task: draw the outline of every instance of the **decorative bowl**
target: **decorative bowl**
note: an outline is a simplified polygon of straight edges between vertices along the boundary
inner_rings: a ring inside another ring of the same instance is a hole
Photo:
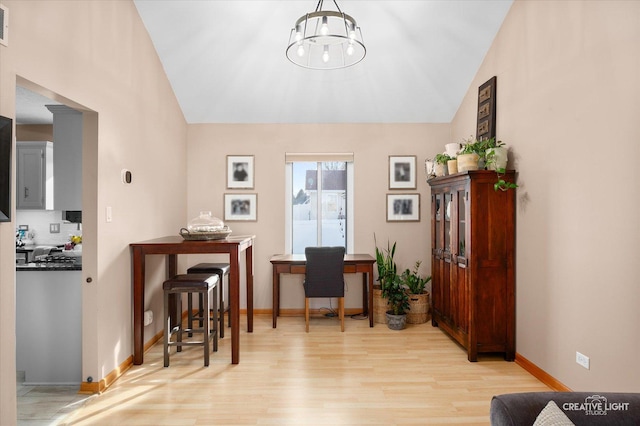
[[[225,225],[222,229],[214,231],[190,231],[185,228],[181,228],[179,234],[186,240],[201,240],[199,241],[210,240],[225,239],[233,232],[229,227]]]

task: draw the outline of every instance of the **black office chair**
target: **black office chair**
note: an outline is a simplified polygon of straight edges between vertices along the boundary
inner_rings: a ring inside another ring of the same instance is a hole
[[[306,268],[305,279],[303,284],[305,292],[305,311],[306,331],[309,332],[309,298],[328,297],[338,297],[338,302],[339,316],[341,323],[341,331],[344,332],[344,278],[343,274],[345,249],[344,247],[305,247],[306,263]]]

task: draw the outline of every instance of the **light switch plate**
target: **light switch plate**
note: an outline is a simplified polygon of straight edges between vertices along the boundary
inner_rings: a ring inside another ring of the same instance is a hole
[[[60,233],[60,223],[50,223],[50,233]]]

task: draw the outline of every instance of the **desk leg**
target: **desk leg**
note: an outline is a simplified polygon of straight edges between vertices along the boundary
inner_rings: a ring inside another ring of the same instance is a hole
[[[373,266],[372,264],[367,273],[368,281],[368,315],[370,324],[370,328],[374,326],[374,318],[373,311],[374,313],[373,300]]]
[[[230,307],[232,319],[231,322],[231,342],[232,364],[239,364],[239,345],[240,323],[240,305],[239,301],[240,297],[240,285],[239,262],[239,252],[236,246],[229,251],[230,263],[229,287],[230,297]]]
[[[253,247],[251,244],[246,250],[246,273],[247,295],[247,330],[249,333],[253,332],[253,306],[254,302],[253,291],[253,257],[252,255]]]
[[[133,363],[140,366],[143,362],[144,343],[143,328],[144,297],[145,267],[145,256],[141,248],[132,248],[133,264],[133,309],[134,343],[134,356]]]
[[[368,274],[366,273],[362,273],[363,298],[362,304],[363,308],[363,315],[367,316],[369,311],[368,294],[368,278],[367,280]]]
[[[280,275],[275,264],[272,267],[273,272],[272,273],[272,300],[272,327],[275,328],[277,327],[277,318],[279,314],[279,294],[280,284],[279,279]]]

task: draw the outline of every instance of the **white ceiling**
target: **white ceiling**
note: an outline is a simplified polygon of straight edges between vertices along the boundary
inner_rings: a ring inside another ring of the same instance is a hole
[[[347,69],[328,71],[309,70],[298,67],[286,59],[285,52],[290,30],[297,18],[316,9],[316,0],[196,0],[133,0],[149,33],[188,123],[434,123],[451,121],[511,5],[513,0],[393,0],[389,1],[340,0],[338,4],[342,11],[355,18],[362,30],[368,56],[360,63]],[[323,9],[336,10],[332,0],[326,0]],[[22,114],[18,98],[17,123]]]

